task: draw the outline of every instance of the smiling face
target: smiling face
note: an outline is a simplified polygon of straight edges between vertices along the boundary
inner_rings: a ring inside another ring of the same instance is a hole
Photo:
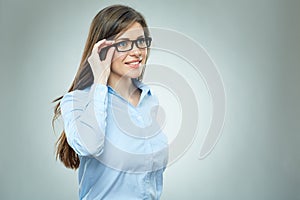
[[[112,60],[110,78],[116,79],[125,78],[138,78],[141,74],[146,61],[147,53],[147,48],[142,49],[137,47],[136,44],[140,45],[143,40],[139,40],[137,39],[145,38],[144,31],[142,27],[139,23],[135,22],[134,24],[130,26],[127,30],[122,33],[115,38],[115,42],[118,45],[119,49],[124,48],[128,40],[138,40],[133,44],[133,48],[129,51],[121,52],[115,51]]]

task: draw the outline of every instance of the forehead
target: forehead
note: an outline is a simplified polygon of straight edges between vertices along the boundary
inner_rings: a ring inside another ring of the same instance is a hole
[[[144,32],[143,27],[138,23],[136,22],[133,24],[127,29],[123,32],[122,32],[118,35],[117,35],[116,39],[126,38],[131,39],[136,39],[137,37],[144,36]]]

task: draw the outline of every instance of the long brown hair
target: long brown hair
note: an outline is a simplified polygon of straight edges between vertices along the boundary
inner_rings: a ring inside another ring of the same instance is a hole
[[[93,74],[90,66],[87,61],[87,59],[91,53],[94,44],[100,40],[105,39],[114,39],[115,36],[130,27],[133,23],[138,22],[144,29],[144,33],[146,37],[149,36],[149,32],[148,27],[144,18],[140,13],[131,8],[127,6],[121,5],[114,5],[105,8],[100,11],[94,18],[90,26],[89,32],[78,70],[74,79],[68,91],[69,92],[76,90],[81,90],[92,85],[94,80]],[[67,168],[76,169],[78,168],[80,162],[79,157],[73,149],[68,144],[65,132],[63,131],[60,136],[56,143],[56,159],[59,158]],[[57,103],[54,109],[54,116],[52,120],[52,127],[56,119],[58,119],[61,114],[60,101],[63,96],[53,100],[53,103],[57,102]],[[143,77],[145,66],[143,71],[139,79]]]

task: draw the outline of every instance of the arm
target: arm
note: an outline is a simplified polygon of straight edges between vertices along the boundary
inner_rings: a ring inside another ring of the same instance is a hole
[[[64,128],[67,138],[68,143],[74,150],[78,155],[85,156],[92,156],[97,157],[102,153],[104,141],[106,125],[106,120],[107,112],[106,114],[107,104],[107,86],[100,84],[93,84],[88,92],[84,91],[74,91],[66,94],[61,101],[61,106],[62,116],[64,123]]]
[[[88,61],[93,73],[94,82],[90,89],[84,91],[76,90],[66,94],[61,101],[61,106],[62,116],[64,123],[64,128],[68,143],[78,155],[85,156],[91,156],[98,157],[102,153],[104,141],[106,125],[107,95],[108,89],[106,85],[110,72],[110,67],[114,50],[114,48],[110,48],[107,54],[107,58],[105,60],[101,61],[99,57],[99,51],[106,46],[110,45],[114,42],[103,39],[95,44],[89,57]]]

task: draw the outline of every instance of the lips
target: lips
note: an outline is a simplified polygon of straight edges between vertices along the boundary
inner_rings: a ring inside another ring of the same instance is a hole
[[[143,60],[134,60],[126,62],[125,63],[125,64],[132,68],[138,68],[140,65],[142,61]]]

